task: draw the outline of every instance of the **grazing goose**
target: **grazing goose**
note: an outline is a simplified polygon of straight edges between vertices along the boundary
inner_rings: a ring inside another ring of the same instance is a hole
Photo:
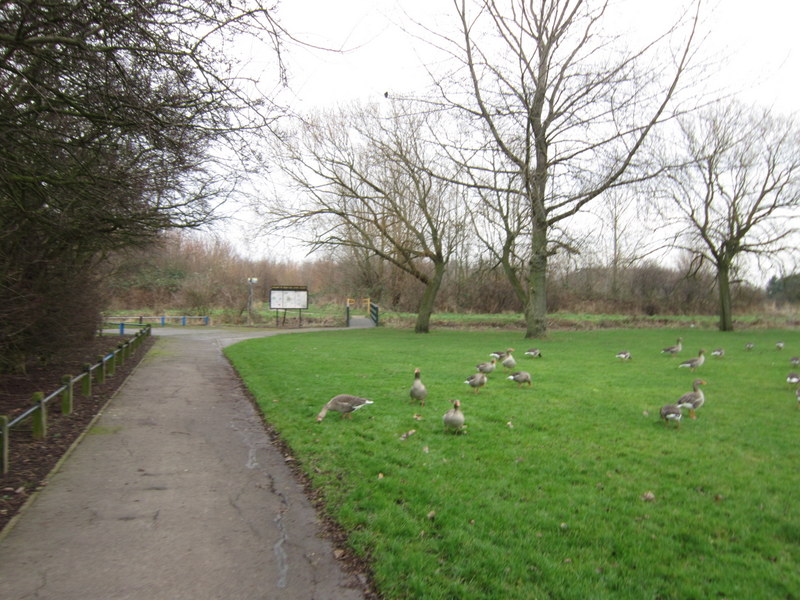
[[[420,368],[416,368],[414,374],[414,381],[410,389],[409,394],[412,400],[420,402],[420,406],[424,406],[428,391],[426,387],[421,380]]]
[[[616,354],[616,358],[617,358],[624,361],[630,360],[632,357],[630,352],[628,351],[621,351]]]
[[[780,341],[776,343],[776,349],[779,350],[779,351],[784,349],[784,342]]]
[[[800,384],[800,374],[799,374],[795,372],[792,372],[787,375],[787,380],[786,378],[787,383],[791,385],[795,385]]]
[[[693,391],[686,393],[680,397],[676,404],[679,408],[688,408],[690,411],[690,418],[696,419],[696,415],[695,411],[703,405],[705,400],[703,391],[699,387],[707,382],[701,379],[695,379],[693,383]]]
[[[453,431],[454,433],[458,433],[464,425],[464,414],[461,410],[461,402],[454,400],[452,408],[442,415],[442,423],[444,423],[445,431]]]
[[[443,416],[443,423],[446,431],[452,431],[456,433],[460,432],[464,425],[465,421],[465,417],[460,408],[460,400],[454,400],[453,404],[453,408],[445,412]]]
[[[714,350],[713,350],[711,354],[712,356],[720,358],[724,356],[726,351],[722,348],[718,348]]]
[[[474,389],[476,393],[479,393],[480,388],[486,384],[487,380],[486,375],[482,373],[478,372],[469,376],[464,382],[465,383],[470,385]]]
[[[663,406],[660,410],[660,417],[665,420],[665,424],[667,424],[671,421],[676,423],[676,427],[679,427],[682,415],[681,409],[678,406],[673,404]]]
[[[682,343],[683,339],[679,336],[675,345],[667,347],[662,349],[661,352],[662,353],[673,355],[678,353],[682,351]]]
[[[317,417],[317,422],[321,422],[329,411],[341,412],[342,419],[347,415],[349,419],[353,416],[350,413],[368,404],[373,404],[372,400],[367,399],[347,394],[341,394],[334,397],[326,403],[320,412]]]
[[[512,353],[514,350],[513,348],[509,348],[506,352],[505,356],[502,360],[502,364],[504,368],[511,370],[517,365],[516,361],[512,355]]]
[[[754,343],[750,342],[749,342],[745,344],[745,349],[746,351],[750,351],[754,349]]]
[[[530,386],[532,385],[531,376],[529,372],[523,371],[518,371],[520,372],[515,372],[506,378],[508,379],[517,382],[520,388],[525,382]]]
[[[484,362],[477,365],[476,364],[476,368],[478,372],[483,373],[487,375],[491,373],[495,370],[496,366],[496,359],[494,358],[488,362]]]
[[[701,349],[698,354],[698,356],[687,360],[679,364],[679,368],[684,367],[690,368],[692,372],[693,371],[704,364],[705,360],[704,353],[705,355],[705,350]]]
[[[800,366],[800,357],[792,357],[790,360],[790,364],[793,366]]]
[[[530,357],[533,358],[538,358],[543,356],[541,350],[538,348],[529,348],[525,353],[525,355]]]

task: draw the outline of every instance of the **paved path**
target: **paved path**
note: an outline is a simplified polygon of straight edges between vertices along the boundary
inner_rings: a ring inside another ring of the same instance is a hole
[[[361,578],[343,572],[334,557],[331,543],[319,537],[320,526],[315,512],[278,451],[271,444],[258,417],[221,352],[223,346],[260,333],[197,328],[153,329],[159,339],[88,434],[0,542],[0,597],[6,600],[41,599],[64,600],[354,600],[363,598]]]

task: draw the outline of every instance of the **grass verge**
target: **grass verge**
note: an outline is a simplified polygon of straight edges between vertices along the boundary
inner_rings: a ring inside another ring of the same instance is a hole
[[[800,354],[800,332],[768,330],[727,333],[691,328],[554,332],[539,344],[542,359],[527,359],[518,331],[437,331],[427,335],[384,329],[315,333],[250,340],[225,349],[264,412],[325,499],[327,510],[349,533],[349,544],[360,556],[369,556],[380,593],[386,598],[466,599],[581,598],[800,598],[800,517],[793,503],[800,482],[799,411],[793,390],[785,383],[790,356]],[[491,351],[514,345],[519,368],[533,373],[533,388],[519,388],[498,370],[477,395],[463,381]],[[705,378],[706,403],[693,421],[685,417],[679,428],[664,426],[657,410],[689,390],[696,375]],[[364,396],[375,401],[346,420],[333,413],[319,424],[314,419],[321,406],[338,392]],[[466,435],[445,434],[440,417],[458,397],[468,420]],[[723,359],[708,359],[696,374],[677,366],[682,359],[721,346],[728,351]],[[424,407],[411,405],[408,393],[417,366],[430,393]],[[684,351],[676,358],[658,351],[683,336]],[[634,355],[630,362],[619,362],[613,355],[624,348]],[[786,343],[785,351],[774,349],[778,339]],[[753,351],[744,351],[745,342],[756,343]]]

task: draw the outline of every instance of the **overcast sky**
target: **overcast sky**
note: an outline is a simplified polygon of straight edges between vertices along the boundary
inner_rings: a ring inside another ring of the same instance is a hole
[[[426,45],[409,37],[402,27],[411,18],[439,31],[453,23],[453,0],[283,0],[279,6],[280,19],[288,31],[308,44],[343,51],[331,52],[294,46],[288,48],[286,57],[289,68],[289,89],[282,92],[282,100],[301,113],[312,108],[330,106],[350,100],[381,100],[385,91],[412,94],[426,85],[429,80],[422,65],[431,59]],[[769,106],[781,112],[797,111],[800,68],[800,51],[797,28],[800,23],[800,0],[704,0],[709,36],[704,43],[705,55],[722,61],[718,68],[719,84],[737,92],[743,100]],[[615,0],[622,28],[641,40],[652,40],[651,32],[661,32],[689,0]],[[243,221],[227,224],[225,235],[236,241],[236,246],[257,259],[259,253],[280,254],[300,260],[304,255],[291,240],[254,241],[246,231]]]
[[[384,91],[412,89],[426,83],[427,79],[421,64],[429,55],[424,44],[410,39],[400,28],[410,17],[438,30],[452,23],[452,0],[285,0],[279,7],[280,18],[289,31],[305,41],[325,47],[348,50],[341,54],[293,48],[289,53],[291,85],[296,107],[331,103],[354,98],[379,98]],[[709,54],[725,58],[720,69],[721,81],[741,91],[744,99],[761,102],[785,111],[795,111],[800,71],[800,52],[797,29],[800,24],[800,0],[704,0],[710,31],[705,47]],[[620,13],[630,21],[626,26],[632,34],[661,30],[688,0],[616,0]]]

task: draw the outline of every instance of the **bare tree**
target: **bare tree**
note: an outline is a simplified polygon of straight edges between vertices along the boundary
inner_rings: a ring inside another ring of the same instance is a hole
[[[735,270],[745,256],[772,257],[792,248],[790,237],[797,232],[797,209],[800,205],[800,131],[792,119],[773,116],[767,111],[758,110],[736,103],[716,107],[694,118],[681,119],[682,144],[679,151],[687,166],[670,174],[670,203],[679,215],[671,220],[677,227],[673,245],[693,253],[696,267],[708,262],[714,270],[719,291],[720,331],[733,331],[731,287]]]
[[[692,57],[697,16],[689,16],[687,30],[676,46],[670,48],[680,30],[677,24],[661,37],[638,51],[624,51],[602,28],[609,2],[584,0],[452,0],[460,26],[459,37],[440,37],[440,44],[460,65],[453,78],[439,83],[444,106],[459,111],[474,128],[459,139],[439,137],[439,141],[459,167],[471,174],[458,182],[503,202],[515,194],[527,226],[508,230],[507,234],[527,236],[525,243],[516,242],[516,249],[527,249],[521,273],[516,267],[520,262],[513,252],[504,255],[516,262],[503,267],[519,273],[513,285],[525,304],[526,337],[539,337],[546,332],[547,259],[557,250],[559,225],[606,191],[653,175],[636,162],[655,126],[667,117],[667,106],[674,100]],[[674,65],[666,65],[663,56],[675,56]]]
[[[410,111],[383,115],[375,104],[338,114],[321,115],[315,120],[302,123],[296,137],[283,146],[280,165],[300,194],[300,205],[280,198],[267,213],[267,220],[273,226],[302,228],[303,239],[314,249],[322,247],[346,247],[360,249],[389,263],[412,276],[425,286],[418,310],[415,332],[428,332],[431,313],[449,261],[465,228],[463,204],[456,196],[459,190],[431,176],[425,166],[431,159],[421,141],[423,132],[428,126],[423,114]]]

